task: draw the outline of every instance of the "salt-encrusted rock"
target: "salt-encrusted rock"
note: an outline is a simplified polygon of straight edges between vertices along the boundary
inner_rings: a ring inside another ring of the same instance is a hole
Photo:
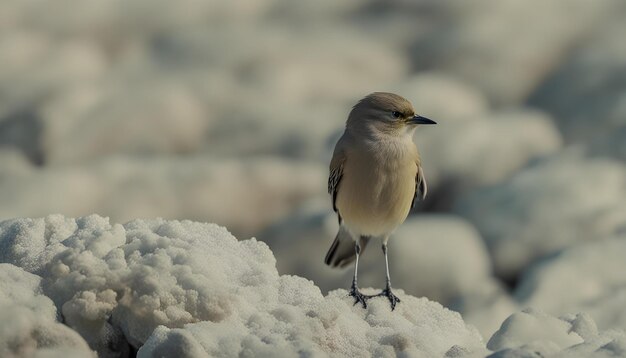
[[[434,129],[418,128],[415,141],[423,159],[423,165],[429,185],[429,195],[421,206],[442,210],[449,210],[457,198],[478,187],[493,185],[507,179],[532,161],[552,154],[561,148],[562,142],[560,134],[549,116],[542,112],[526,109],[519,110],[506,110],[468,117],[440,121]]]
[[[484,346],[476,329],[465,324],[460,315],[424,298],[418,299],[399,292],[403,306],[391,312],[388,301],[381,297],[372,300],[367,311],[355,306],[346,291],[337,291],[325,297],[311,281],[293,276],[279,276],[274,257],[267,245],[254,239],[238,241],[221,226],[186,221],[136,220],[123,225],[111,224],[108,219],[96,215],[75,219],[57,215],[41,219],[15,219],[0,223],[0,245],[3,249],[2,262],[20,265],[42,277],[43,292],[53,300],[67,324],[81,334],[102,355],[105,343],[119,345],[127,342],[136,348],[140,348],[160,325],[172,329],[184,327],[208,327],[208,337],[197,335],[195,339],[214,341],[218,350],[229,354],[239,350],[228,343],[242,341],[242,353],[250,341],[252,351],[258,354],[280,348],[351,355],[370,351],[388,355],[395,351],[439,356],[455,345],[477,349]],[[192,340],[188,334],[176,333],[172,339],[179,344]],[[167,352],[178,352],[168,337]],[[164,337],[162,327],[151,341]],[[278,345],[266,348],[265,338]],[[209,346],[202,346],[210,354],[217,352]],[[145,350],[151,351],[155,344],[151,343]]]
[[[287,214],[306,199],[322,195],[326,196],[324,184],[327,178],[327,167],[318,164],[268,157],[249,159],[221,159],[203,156],[195,156],[182,159],[166,158],[139,159],[133,158],[116,158],[68,167],[56,167],[49,169],[5,174],[5,179],[0,186],[0,217],[8,218],[17,216],[30,217],[44,216],[50,213],[59,213],[70,216],[78,216],[96,212],[108,215],[115,221],[123,222],[139,217],[188,218],[192,219],[209,218],[213,221],[221,223],[244,237],[249,236]]]
[[[44,295],[41,285],[41,278],[18,267],[3,262],[0,266],[0,327],[0,357],[95,357],[95,352],[91,351],[83,338],[76,332],[57,321],[57,311],[52,301]],[[113,351],[109,349],[104,354]]]
[[[168,329],[162,326],[156,329],[153,335],[139,351],[138,357],[152,357],[163,352],[174,352],[181,357],[193,357],[194,352],[206,352],[206,356],[226,357],[252,354],[261,357],[272,357],[278,352],[287,356],[315,355],[344,357],[365,356],[441,356],[455,344],[470,349],[482,349],[480,335],[472,328],[464,324],[459,315],[431,301],[401,294],[402,302],[392,314],[386,299],[372,299],[365,310],[359,306],[355,306],[345,290],[334,291],[324,298],[309,281],[297,277],[281,276],[277,302],[265,307],[259,308],[250,315],[234,315],[221,322],[203,322],[187,325],[181,329]]]
[[[474,224],[484,237],[492,255],[495,271],[499,276],[509,279],[514,278],[532,261],[578,243],[601,239],[626,229],[626,171],[622,163],[603,159],[589,159],[574,153],[566,153],[529,167],[506,182],[472,192],[458,201],[455,210]]]
[[[586,243],[569,248],[558,255],[538,263],[527,270],[515,292],[515,296],[523,306],[536,307],[552,314],[565,314],[571,312],[587,312],[602,330],[613,329],[619,329],[626,330],[626,312],[620,308],[626,306],[626,278],[623,274],[626,269],[626,235]]]

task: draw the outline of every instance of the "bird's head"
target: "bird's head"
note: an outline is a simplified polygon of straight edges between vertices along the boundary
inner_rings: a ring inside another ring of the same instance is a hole
[[[412,134],[414,130],[418,125],[425,124],[437,124],[434,121],[416,114],[415,110],[410,102],[401,96],[391,93],[383,92],[374,92],[361,99],[353,108],[348,118],[347,124],[347,128],[355,132],[369,132],[382,133],[392,135],[401,135]]]

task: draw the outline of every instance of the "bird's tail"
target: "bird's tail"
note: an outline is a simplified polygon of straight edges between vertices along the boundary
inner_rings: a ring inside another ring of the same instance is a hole
[[[356,256],[355,249],[355,241],[347,229],[343,226],[341,226],[337,235],[326,255],[325,260],[326,264],[332,267],[338,267],[342,268],[348,265],[354,261]],[[370,238],[361,237],[360,241],[361,247],[361,254]]]

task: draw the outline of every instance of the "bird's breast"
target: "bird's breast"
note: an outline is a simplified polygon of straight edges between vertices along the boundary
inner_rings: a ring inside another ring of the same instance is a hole
[[[415,179],[417,171],[416,154],[412,153],[410,149],[405,152],[384,153],[364,151],[353,154],[346,162],[337,197],[337,207],[345,223],[352,231],[361,235],[380,236],[388,235],[405,220],[409,212],[415,190]]]

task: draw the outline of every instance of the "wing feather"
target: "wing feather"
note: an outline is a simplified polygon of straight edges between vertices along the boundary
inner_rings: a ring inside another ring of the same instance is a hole
[[[343,174],[343,170],[346,157],[344,150],[336,150],[331,161],[330,166],[330,171],[328,181],[328,192],[332,197],[333,209],[338,215],[339,222],[341,225],[341,216],[336,205],[337,195]]]
[[[415,191],[411,207],[415,207],[416,200],[419,196],[421,200],[424,200],[427,194],[428,188],[427,190],[427,185],[423,170],[420,164],[421,163],[417,163],[417,170],[415,182]]]

